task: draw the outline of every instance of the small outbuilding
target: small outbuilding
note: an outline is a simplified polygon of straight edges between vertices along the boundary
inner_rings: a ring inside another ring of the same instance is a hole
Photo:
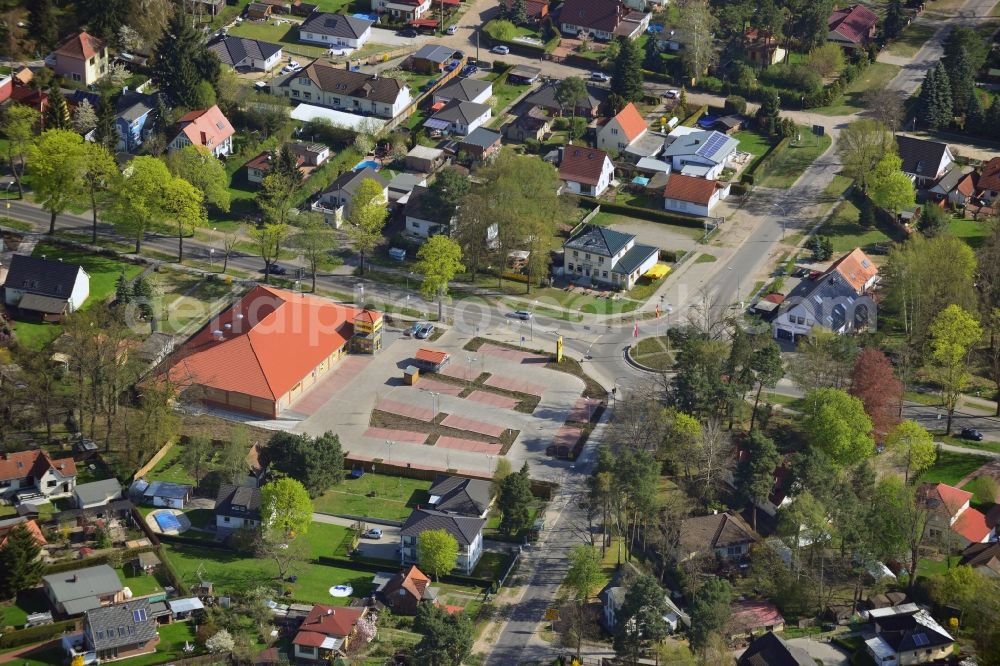
[[[450,355],[446,352],[425,348],[421,348],[417,350],[415,357],[416,366],[430,372],[439,372],[450,362]]]

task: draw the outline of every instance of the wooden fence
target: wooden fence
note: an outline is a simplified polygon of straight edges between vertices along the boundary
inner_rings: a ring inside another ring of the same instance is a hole
[[[133,476],[133,481],[141,478],[145,476],[154,469],[159,462],[163,459],[176,443],[176,439],[171,439],[164,444],[150,459],[147,463],[138,469]]]

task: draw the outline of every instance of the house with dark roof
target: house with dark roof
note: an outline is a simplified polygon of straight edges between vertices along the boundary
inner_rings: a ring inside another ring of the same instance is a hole
[[[799,647],[790,645],[772,631],[767,631],[753,640],[737,660],[737,666],[815,666],[815,662],[807,652]]]
[[[976,509],[970,507],[970,502],[973,497],[973,493],[941,483],[924,483],[917,490],[917,499],[927,511],[924,531],[927,537],[937,543],[944,542],[952,550],[963,549],[972,544],[989,542],[993,535],[993,529],[986,524],[986,516]]]
[[[159,642],[158,623],[149,601],[145,599],[135,599],[120,603],[87,611],[84,618],[83,639],[83,647],[84,663],[88,663],[87,656],[91,655],[99,663],[154,653]]]
[[[42,586],[49,601],[56,612],[72,615],[83,613],[89,610],[124,601],[124,588],[115,570],[106,564],[50,574],[42,576]]]
[[[487,122],[492,116],[492,107],[486,104],[462,101],[457,99],[453,99],[442,106],[422,125],[428,129],[456,135],[467,135]]]
[[[915,186],[919,188],[928,188],[947,174],[954,167],[954,159],[947,144],[897,134],[896,139],[898,150],[898,154],[901,159],[901,170],[914,181]]]
[[[959,565],[968,566],[985,575],[992,578],[1000,578],[1000,542],[994,542],[970,544],[963,552]],[[987,519],[988,526],[991,521]]]
[[[10,309],[16,309],[26,315],[39,317],[46,321],[57,321],[79,309],[90,295],[90,275],[79,265],[32,256],[16,254],[12,256],[3,285],[3,302]]]
[[[446,103],[456,100],[481,104],[486,104],[493,95],[492,81],[458,77],[434,92],[433,97],[433,103]]]
[[[405,65],[409,70],[430,74],[435,74],[441,72],[449,61],[451,61],[455,52],[454,48],[437,44],[425,44],[413,54],[405,61]]]
[[[404,615],[415,615],[420,605],[424,603],[435,603],[439,592],[438,588],[431,586],[431,580],[414,564],[379,584],[375,592],[375,597],[395,614]]]
[[[259,488],[242,485],[224,484],[220,486],[215,505],[216,525],[218,530],[232,530],[244,528],[257,528],[260,524],[261,494]]]
[[[748,556],[751,546],[758,541],[758,537],[744,520],[735,514],[725,512],[702,516],[691,517],[683,520],[680,527],[680,535],[673,559],[679,562],[705,557],[710,557],[722,561],[740,561]]]
[[[827,19],[828,33],[827,40],[848,48],[858,48],[866,46],[875,36],[877,31],[878,17],[875,13],[862,4],[856,4],[845,8],[833,10]]]
[[[55,72],[69,80],[88,86],[103,77],[107,74],[109,65],[107,44],[102,40],[86,32],[80,32],[68,38],[59,44],[53,53],[55,61],[53,67]]]
[[[868,295],[879,280],[878,268],[859,247],[839,259],[825,272],[814,279],[805,279],[792,290],[782,303],[772,323],[774,338],[781,340],[796,341],[818,327],[840,334],[863,330],[869,326],[876,314]]]
[[[344,47],[355,49],[359,49],[370,39],[372,22],[352,16],[323,12],[315,12],[302,23],[299,28],[299,41],[329,48]]]
[[[876,664],[919,664],[935,662],[951,655],[955,640],[927,611],[919,609],[915,611],[893,614],[883,617],[873,617],[875,636],[865,641],[866,651]]]
[[[221,157],[232,153],[232,143],[235,131],[232,125],[216,104],[209,108],[190,111],[179,119],[174,129],[175,133],[168,143],[168,151],[178,150],[190,145],[203,147],[216,157]]]
[[[439,474],[435,479],[434,483],[429,490],[429,496],[428,504],[437,510],[447,513],[485,518],[492,501],[491,484],[489,480]]]
[[[680,173],[674,173],[669,175],[663,194],[665,210],[706,217],[710,216],[713,210],[720,200],[729,195],[730,183],[721,184],[715,180],[690,176]]]
[[[524,0],[524,6],[525,12],[529,20],[534,21],[540,21],[544,18],[549,15],[549,8],[550,0]],[[513,7],[515,0],[504,0],[508,13]]]
[[[339,176],[325,189],[319,195],[318,202],[328,214],[332,214],[332,222],[338,227],[350,213],[350,206],[356,191],[365,180],[374,180],[382,189],[383,200],[388,202],[388,188],[389,182],[374,169],[366,166],[362,169],[345,172]]]
[[[237,303],[213,319],[178,350],[170,360],[170,375],[178,386],[197,388],[201,399],[208,405],[232,411],[274,418],[302,396],[337,365],[338,361],[354,346],[357,319],[367,315],[381,323],[381,313],[345,306],[320,297],[259,285],[252,289]]]
[[[565,0],[559,14],[559,26],[562,32],[574,37],[587,36],[604,42],[620,37],[635,39],[645,32],[651,17],[649,13],[633,11],[620,0]]]
[[[432,5],[431,0],[371,0],[371,10],[379,14],[387,14],[397,21],[402,21],[411,22],[417,20],[421,20],[431,9]]]
[[[968,199],[974,196],[979,174],[970,169],[966,170],[956,166],[950,170],[928,189],[927,194],[935,201],[947,200],[951,204],[958,206],[964,206]]]
[[[142,500],[144,504],[151,506],[178,509],[183,509],[190,500],[193,489],[192,485],[161,481],[152,481],[142,491]]]
[[[559,101],[556,94],[559,83],[558,81],[552,81],[543,85],[525,98],[521,104],[524,109],[537,108],[547,111],[551,115],[572,115],[571,109],[565,108]],[[588,96],[576,103],[575,116],[591,119],[598,116],[601,104],[607,99],[608,91],[600,88],[587,86]]]
[[[76,487],[77,467],[71,457],[54,459],[44,450],[28,450],[0,455],[0,496],[8,500],[17,499],[50,498],[67,497],[72,495]]]
[[[717,179],[737,150],[739,142],[735,139],[715,130],[697,130],[678,133],[676,129],[671,134],[670,143],[665,146],[662,159],[671,163],[672,172],[708,179]]]
[[[374,116],[385,119],[392,118],[401,113],[412,101],[410,89],[402,80],[352,71],[317,59],[298,72],[289,75],[271,88],[274,94],[286,97],[293,101],[328,107],[353,114]]]
[[[578,146],[570,144],[561,149],[561,155],[559,165],[559,178],[563,181],[565,189],[571,193],[599,197],[606,191],[614,177],[614,165],[609,155],[601,150],[584,146]]]
[[[156,114],[155,110],[157,105],[155,96],[126,89],[115,101],[114,122],[118,137],[117,151],[132,154],[137,152],[147,137]],[[100,95],[89,91],[77,90],[66,96],[70,104],[78,105],[85,99],[96,109],[100,101]],[[86,135],[87,140],[94,140],[94,129]]]
[[[523,143],[528,140],[541,141],[551,130],[551,119],[543,112],[536,108],[532,108],[520,115],[503,127],[504,137],[509,141]]]
[[[490,160],[498,154],[502,146],[502,133],[483,127],[478,127],[458,142],[458,151],[467,155],[474,161],[483,162]]]
[[[282,49],[281,45],[254,39],[225,35],[214,40],[207,45],[207,49],[216,55],[222,64],[237,70],[248,70],[269,72],[282,60]]]
[[[332,657],[345,655],[352,641],[357,637],[357,623],[369,613],[368,607],[336,607],[323,604],[316,604],[304,619],[293,639],[293,656],[296,663],[323,664],[330,663]]]
[[[588,281],[621,290],[631,289],[638,278],[656,265],[659,255],[659,249],[651,245],[636,244],[634,235],[617,231],[602,226],[587,224],[563,244],[564,264],[564,275],[573,282]]]
[[[415,509],[406,520],[400,530],[401,542],[400,556],[402,565],[416,563],[418,538],[424,531],[445,530],[455,538],[458,544],[458,554],[455,567],[458,571],[467,575],[472,573],[482,555],[483,545],[482,531],[487,521],[483,518],[451,514],[431,509]]]

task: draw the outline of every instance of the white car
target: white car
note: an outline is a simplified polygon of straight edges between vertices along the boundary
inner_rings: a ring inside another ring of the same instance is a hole
[[[301,67],[300,63],[296,60],[290,60],[287,65],[288,67],[293,68],[301,68]]]
[[[602,72],[592,72],[589,78],[593,81],[600,82],[606,82],[610,81],[610,77],[606,74]]]
[[[446,30],[446,34],[451,35],[452,35],[456,34],[457,30],[457,26],[455,25],[451,25],[453,26],[449,26]]]
[[[381,539],[383,534],[382,530],[378,528],[374,528],[367,530],[363,535],[367,538],[376,540]]]
[[[668,99],[677,99],[680,94],[678,90],[674,89],[670,89],[664,93],[664,97]]]
[[[499,45],[492,48],[491,51],[493,53],[502,55],[506,55],[510,53],[509,47],[501,45]]]

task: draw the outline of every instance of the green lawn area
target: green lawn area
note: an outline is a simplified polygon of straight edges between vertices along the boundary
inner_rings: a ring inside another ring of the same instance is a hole
[[[418,504],[425,504],[429,498],[427,491],[432,485],[430,481],[388,476],[374,473],[367,473],[359,479],[347,479],[313,501],[315,511],[323,513],[362,516],[392,520],[404,520]]]
[[[314,57],[319,57],[325,54],[327,50],[318,46],[313,46],[299,43],[298,38],[299,31],[297,23],[284,23],[280,25],[274,25],[273,19],[266,22],[257,22],[245,21],[240,24],[230,28],[229,34],[236,36],[245,37],[274,43],[279,42],[283,44],[286,52]],[[338,0],[329,0],[334,3]]]
[[[757,132],[749,130],[743,130],[732,135],[733,138],[739,141],[738,151],[751,153],[754,157],[746,167],[747,171],[751,170],[756,163],[770,148],[774,143],[771,139]]]
[[[225,549],[171,544],[164,545],[169,560],[185,583],[189,584],[197,582],[197,570],[202,567],[204,578],[214,584],[217,593],[234,593],[260,585],[276,584],[277,568],[273,561],[240,555]],[[370,592],[372,574],[368,572],[319,564],[314,559],[297,565],[291,573],[298,577],[296,583],[284,583],[294,600],[309,603],[326,603],[334,605],[346,605],[350,599],[330,597],[329,587],[340,584],[351,584],[356,597],[363,596]],[[305,536],[313,558],[322,555],[332,557],[350,535],[349,528],[313,522]]]
[[[163,588],[161,583],[156,575],[149,575],[142,573],[136,575],[132,567],[127,564],[115,569],[119,579],[123,585],[129,587],[135,597],[140,597],[163,592]]]
[[[362,12],[366,13],[370,11],[370,5],[361,3],[354,0],[315,0],[314,4],[316,5],[317,11],[335,13],[343,13],[348,14]]]
[[[515,85],[507,83],[502,83],[493,85],[493,115],[497,117],[518,97],[531,87],[528,85]]]
[[[988,233],[988,222],[984,220],[979,221],[957,217],[953,217],[949,224],[949,232],[956,237],[962,239],[973,248],[977,248],[982,244],[983,240]]]
[[[503,574],[510,562],[511,557],[507,554],[488,551],[484,551],[476,567],[473,572],[473,576],[496,580]]]
[[[142,267],[112,258],[90,254],[76,250],[39,242],[32,255],[81,265],[90,277],[90,294],[83,308],[88,308],[94,304],[105,301],[114,291],[116,282],[122,271],[130,279],[141,272]],[[14,327],[19,343],[31,349],[40,349],[48,344],[62,333],[62,326],[51,324],[15,321]]]
[[[162,481],[183,484],[194,485],[194,479],[181,462],[184,449],[184,444],[178,443],[173,446],[147,476],[151,480]]]
[[[790,145],[784,152],[770,160],[761,179],[756,183],[760,186],[786,189],[790,187],[813,161],[829,148],[832,139],[827,135],[817,136],[812,133],[810,128],[804,125],[799,125],[799,131],[802,139],[799,143]]]
[[[656,222],[647,222],[651,225],[655,225],[659,229],[665,229],[670,232],[696,240],[700,240],[704,235],[704,230],[700,228]],[[589,223],[601,226],[611,226],[617,224],[634,224],[637,218],[630,217],[612,213],[600,212]]]
[[[632,358],[644,366],[658,370],[666,370],[672,367],[673,353],[666,336],[642,338],[631,351]]]
[[[918,560],[917,568],[918,576],[930,576],[944,574],[950,568],[956,567],[962,556],[955,555],[948,558],[939,560],[926,558]]]
[[[149,666],[168,662],[190,656],[183,651],[185,644],[195,645],[196,641],[194,630],[194,625],[187,622],[179,622],[171,624],[158,626],[160,640],[155,652],[145,655],[124,659],[119,662],[125,666]],[[51,666],[55,664],[61,664],[65,662],[65,653],[58,645],[56,648],[48,649],[29,654],[26,658],[19,658],[14,661],[20,666]]]
[[[821,228],[820,233],[831,237],[835,254],[848,252],[857,247],[865,248],[877,243],[888,243],[892,240],[878,228],[864,229],[858,224],[859,212],[857,206],[851,201],[845,198],[837,207],[825,225]]]
[[[905,28],[901,36],[887,47],[886,52],[891,55],[902,57],[911,57],[915,55],[923,45],[935,32],[935,27],[915,22]]]
[[[829,106],[812,109],[809,112],[825,115],[848,115],[857,113],[864,110],[863,96],[866,91],[884,88],[898,73],[902,69],[898,66],[886,63],[874,62],[866,69],[864,73],[847,86],[840,98]]]
[[[982,456],[962,454],[949,451],[940,451],[936,463],[918,478],[918,483],[930,482],[935,483],[943,483],[954,486],[963,478],[978,469],[990,460]]]
[[[162,270],[154,276],[162,298],[160,330],[170,333],[193,332],[192,328],[200,327],[211,315],[215,304],[233,291],[234,287],[221,279],[215,280],[208,280],[199,276],[166,270]],[[213,263],[221,269],[221,259]]]

